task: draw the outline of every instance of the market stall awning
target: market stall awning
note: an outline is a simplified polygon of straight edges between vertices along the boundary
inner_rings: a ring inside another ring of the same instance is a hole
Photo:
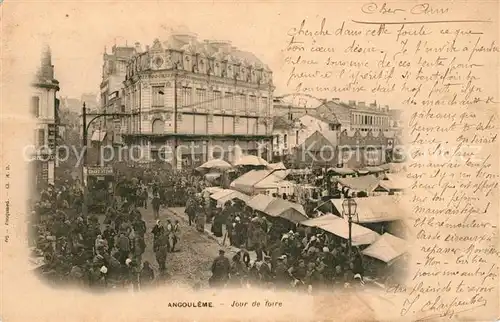
[[[381,236],[372,244],[369,247],[362,251],[363,254],[380,260],[386,263],[392,262],[402,255],[407,252],[407,243],[405,240],[395,236],[388,233],[385,233]]]
[[[303,221],[301,224],[306,226],[313,227],[320,227],[327,224],[332,222],[332,221],[337,219],[339,217],[332,214],[326,214],[321,216]]]
[[[268,165],[268,168],[274,170],[286,170],[286,168],[283,162],[278,162],[280,163],[272,163]]]
[[[217,169],[224,170],[228,169],[232,167],[229,163],[223,160],[219,159],[214,159],[206,162],[200,166],[199,167],[199,168],[206,169]]]
[[[219,178],[221,175],[221,173],[217,173],[211,172],[213,173],[209,173],[205,174],[205,178],[210,179],[208,180],[213,179],[211,180]]]
[[[204,194],[205,193],[213,194],[220,191],[224,190],[223,188],[217,187],[208,187],[203,190]]]
[[[223,189],[223,190],[216,192],[210,196],[212,199],[216,200],[219,205],[223,205],[228,201],[235,199],[238,199],[243,201],[246,202],[250,199],[250,196],[244,194],[238,191],[233,190],[229,189]]]
[[[406,164],[404,163],[390,162],[392,163],[388,163],[377,166],[381,168],[385,171],[389,171],[391,173],[395,173],[400,172],[405,169]]]
[[[253,170],[244,174],[233,181],[230,185],[231,188],[239,191],[244,193],[253,194],[254,186],[257,183],[269,175],[273,171],[267,170]]]
[[[381,196],[374,196],[362,198],[354,198],[357,205],[357,220],[359,217],[359,223],[370,223],[392,221],[399,220],[404,218],[405,211],[403,206],[401,205],[398,197],[391,195],[383,195]],[[343,209],[342,206],[343,199],[331,199],[330,201],[336,209],[339,214],[342,214]]]
[[[408,179],[400,175],[391,173],[386,173],[384,179],[379,182],[380,186],[390,191],[401,191],[410,188],[412,184],[411,180]]]
[[[300,223],[310,227],[316,227],[331,233],[337,236],[347,240],[349,239],[349,224],[347,220],[343,218],[336,216],[332,214],[328,214],[309,220]],[[352,229],[351,233],[352,239],[352,243],[354,246],[371,244],[376,241],[380,235],[369,229],[355,223],[352,223]]]
[[[338,178],[337,181],[339,183],[343,186],[351,189],[357,191],[373,192],[379,185],[380,179],[372,175],[366,175],[366,176],[347,178]]]
[[[240,158],[234,162],[235,167],[236,166],[240,165],[257,166],[266,166],[266,168],[269,164],[267,161],[260,157],[253,155],[245,155]]]
[[[361,169],[359,170],[361,171],[365,171],[369,173],[378,173],[386,171],[381,167],[373,166],[368,166]]]
[[[278,187],[284,185],[291,184],[291,182],[285,180],[282,178],[286,177],[288,171],[286,170],[279,170],[270,174],[266,177],[254,185],[255,188],[271,188]]]
[[[263,212],[273,217],[280,217],[288,220],[294,223],[298,223],[308,219],[305,211],[302,205],[295,203],[290,202],[286,200],[280,198],[276,198],[267,205]]]
[[[268,179],[258,186],[258,188],[275,187],[277,182],[281,181],[289,174],[290,170],[253,170],[246,173],[235,180],[230,184],[230,187],[235,190],[251,195],[255,193],[255,189],[259,183],[261,183],[264,179]]]
[[[355,171],[349,168],[330,168],[326,171],[330,171],[340,175],[351,175],[355,174]]]
[[[251,198],[247,203],[247,205],[253,209],[263,212],[264,212],[265,208],[273,201],[277,198],[262,194],[258,194]]]

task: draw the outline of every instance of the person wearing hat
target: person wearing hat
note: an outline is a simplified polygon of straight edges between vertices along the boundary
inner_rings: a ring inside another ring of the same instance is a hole
[[[165,233],[165,229],[160,220],[156,220],[156,223],[151,232],[153,235],[153,251],[155,251],[156,253],[157,245],[158,241],[160,237],[161,236]]]
[[[287,260],[287,256],[285,255],[281,255],[278,259],[274,270],[275,276],[275,282],[277,287],[280,288],[285,288],[289,285],[290,281],[290,274],[288,273]]]
[[[156,260],[159,266],[160,273],[164,273],[166,269],[166,264],[167,254],[170,248],[169,247],[169,235],[165,230],[162,235],[159,236],[156,243],[155,254]]]
[[[157,190],[156,193],[153,195],[152,204],[154,214],[154,218],[157,219],[159,219],[159,212],[161,201],[160,196]]]
[[[264,260],[259,269],[259,272],[261,277],[261,281],[263,284],[267,284],[271,282],[272,282],[272,273],[271,262],[270,264],[271,257],[267,255],[264,255]]]
[[[209,280],[210,287],[224,287],[229,277],[230,267],[231,267],[229,259],[225,255],[225,251],[221,249],[219,252],[219,256],[215,258],[213,262],[211,267],[212,275]]]

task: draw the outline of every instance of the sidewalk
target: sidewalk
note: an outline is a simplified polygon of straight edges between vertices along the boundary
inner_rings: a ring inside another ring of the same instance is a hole
[[[204,232],[209,238],[217,242],[221,248],[224,248],[232,254],[236,254],[240,249],[234,246],[229,245],[229,237],[226,237],[225,243],[223,245],[224,237],[218,237],[214,236],[211,230],[211,223],[205,223]],[[183,207],[169,207],[171,208],[164,208],[175,216],[186,222],[188,222],[187,216],[184,212],[185,208]],[[256,260],[256,252],[249,252],[250,258],[252,260]],[[223,236],[226,234],[226,229],[224,224],[223,227]],[[195,227],[193,224],[192,228],[195,229]],[[228,257],[230,257],[229,255],[228,253]]]

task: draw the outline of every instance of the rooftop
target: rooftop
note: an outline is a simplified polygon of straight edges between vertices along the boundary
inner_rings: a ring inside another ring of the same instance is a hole
[[[172,30],[166,40],[159,43],[163,49],[167,49],[181,51],[190,52],[194,54],[199,54],[208,57],[212,57],[221,60],[226,60],[233,63],[246,65],[264,69],[270,71],[269,67],[262,62],[257,56],[250,52],[241,50],[231,45],[231,41],[221,40],[207,40],[199,39],[197,34],[190,32],[186,27],[182,26],[174,30]],[[156,40],[152,48],[158,48],[158,41]]]

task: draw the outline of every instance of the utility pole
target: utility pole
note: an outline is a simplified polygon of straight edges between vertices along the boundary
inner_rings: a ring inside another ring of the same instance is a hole
[[[87,181],[85,177],[86,173],[85,174],[87,162],[87,151],[88,133],[86,115],[87,117],[85,101],[84,103],[83,101],[82,114],[83,131],[82,136],[82,149],[83,147],[82,155],[82,173],[83,195],[82,214],[85,219],[88,214],[88,190]]]
[[[103,117],[114,116],[129,116],[132,114],[126,113],[115,113],[87,114],[85,102],[84,101],[82,108],[82,127],[83,125],[82,134],[82,144],[83,148],[82,155],[82,175],[83,191],[83,195],[82,216],[85,217],[88,215],[88,186],[87,184],[88,180],[84,180],[85,178],[87,163],[88,138],[88,134],[89,126],[97,119]],[[87,122],[87,116],[93,116],[88,123]]]
[[[174,83],[174,168],[177,169],[178,161],[177,153],[179,152],[177,150],[178,142],[177,134],[178,130],[178,118],[177,95],[177,74],[178,76],[177,69],[178,67],[176,62],[175,66]]]

